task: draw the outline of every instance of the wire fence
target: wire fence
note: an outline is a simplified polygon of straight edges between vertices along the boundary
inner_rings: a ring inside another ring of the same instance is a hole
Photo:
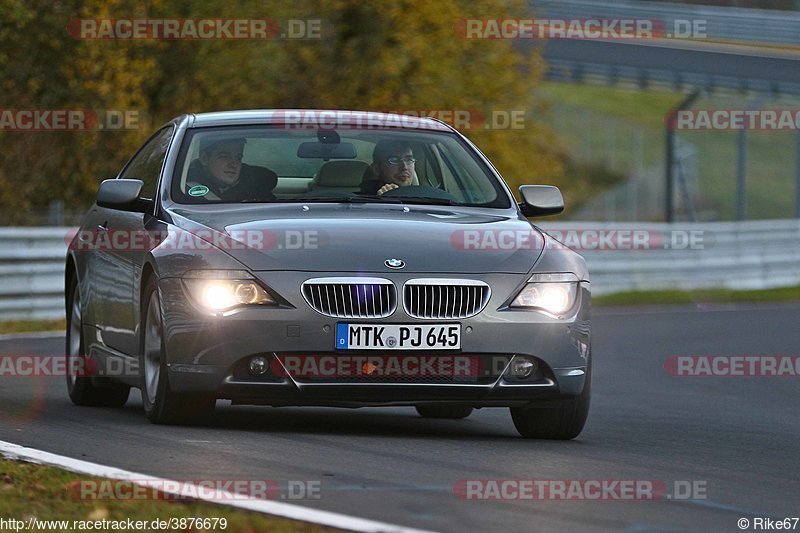
[[[676,131],[676,158],[673,169],[677,182],[674,199],[677,209],[677,220],[696,221],[718,221],[792,218],[798,216],[798,188],[800,184],[800,123],[793,129],[717,129]],[[620,174],[624,180],[580,206],[567,206],[568,219],[595,221],[663,221],[666,195],[666,119],[669,109],[655,110],[654,115],[663,114],[664,120],[659,125],[652,125],[653,121],[623,119],[619,114],[599,112],[583,105],[556,104],[551,110],[548,121],[569,148],[570,156],[577,161],[603,167]],[[800,98],[785,96],[777,99],[748,97],[743,95],[716,95],[697,100],[692,109],[694,113],[719,110],[727,113],[749,110],[786,110],[793,116],[800,118]]]

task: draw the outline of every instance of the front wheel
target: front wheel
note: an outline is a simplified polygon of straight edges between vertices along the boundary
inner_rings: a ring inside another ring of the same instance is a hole
[[[69,285],[67,306],[68,312],[66,330],[66,381],[69,397],[74,404],[80,406],[121,407],[126,403],[129,395],[130,387],[119,383],[109,383],[107,387],[98,387],[92,384],[92,378],[83,374],[82,369],[87,370],[85,348],[82,332],[83,327],[80,291],[77,279],[73,279]]]
[[[560,407],[529,407],[511,408],[511,413],[514,424],[518,432],[525,438],[540,439],[569,440],[578,436],[581,432],[587,419],[590,405],[591,393],[591,366],[589,366],[587,372],[583,389],[580,395],[573,399],[564,402]]]
[[[142,347],[140,361],[142,372],[141,394],[145,413],[148,419],[155,424],[179,424],[189,422],[214,409],[215,400],[213,397],[197,395],[179,394],[173,392],[169,384],[160,300],[155,281],[151,278],[144,291],[143,308]]]

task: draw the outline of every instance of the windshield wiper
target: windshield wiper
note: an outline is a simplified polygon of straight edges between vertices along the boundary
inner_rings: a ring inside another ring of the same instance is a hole
[[[357,196],[313,196],[266,200],[255,200],[251,199],[243,200],[238,203],[290,203],[317,202],[322,203],[326,202],[335,203],[377,203],[400,204],[441,205],[464,205],[451,199],[417,197],[370,195],[359,195]]]
[[[386,197],[378,195],[362,195],[350,197],[351,203],[382,203],[401,204],[404,202],[398,198],[390,197]]]
[[[240,203],[292,203],[317,202],[321,203],[325,202],[336,203],[383,203],[402,204],[402,200],[391,198],[384,198],[380,196],[308,196],[304,197],[299,197],[270,200],[245,200]]]
[[[408,204],[438,205],[450,205],[454,206],[459,205],[465,205],[456,201],[443,198],[436,198],[396,196],[392,196],[391,198],[401,200],[401,203]]]
[[[279,202],[282,200],[272,199],[244,199],[237,202],[235,203],[274,203]]]
[[[242,200],[238,203],[292,203],[315,202],[348,202],[350,198],[346,197],[324,196],[316,197],[311,196],[307,197],[274,199],[267,200],[255,199],[248,199]]]

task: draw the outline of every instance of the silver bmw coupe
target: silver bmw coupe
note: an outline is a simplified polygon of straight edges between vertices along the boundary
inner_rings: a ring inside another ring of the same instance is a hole
[[[78,405],[122,406],[132,387],[140,389],[146,417],[154,423],[191,423],[223,398],[237,404],[284,406],[414,406],[423,418],[464,418],[477,408],[509,407],[518,432],[527,438],[572,439],[582,431],[589,410],[592,367],[589,278],[584,259],[533,225],[527,218],[562,212],[564,202],[558,188],[542,185],[522,185],[519,203],[492,164],[466,137],[440,120],[371,112],[306,110],[254,110],[182,115],[156,131],[113,179],[102,181],[94,204],[68,246],[65,283],[69,397]]]

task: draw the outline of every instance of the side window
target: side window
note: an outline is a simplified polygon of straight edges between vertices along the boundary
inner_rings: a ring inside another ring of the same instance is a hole
[[[154,200],[159,177],[175,127],[170,126],[161,130],[146,143],[125,168],[119,178],[126,179],[137,179],[145,182],[140,197]]]

